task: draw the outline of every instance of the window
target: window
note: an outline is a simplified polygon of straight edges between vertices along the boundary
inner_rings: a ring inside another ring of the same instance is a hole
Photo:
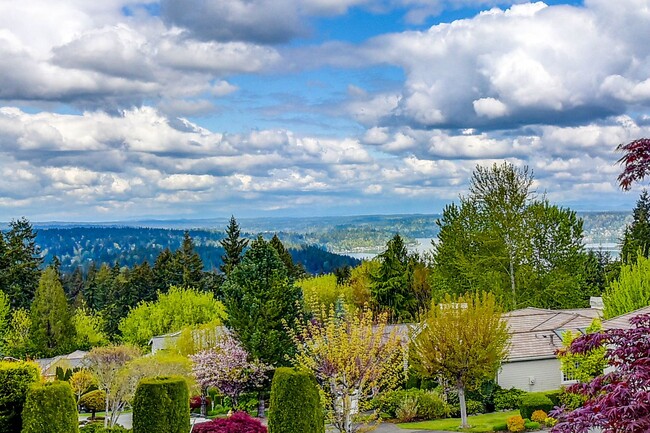
[[[570,370],[572,371],[565,372],[564,369],[561,373],[561,380],[562,384],[568,384],[577,383],[578,381],[575,375],[576,371],[579,367],[580,366],[579,362],[574,362],[574,368]]]

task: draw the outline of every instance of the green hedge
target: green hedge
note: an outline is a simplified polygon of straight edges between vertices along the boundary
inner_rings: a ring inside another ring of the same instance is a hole
[[[324,414],[321,405],[318,387],[314,376],[310,373],[290,368],[277,368],[272,380],[268,423],[268,433],[325,433]]]
[[[181,377],[157,377],[141,379],[137,387],[133,402],[133,433],[187,433],[190,428],[189,391],[186,381]]]
[[[0,361],[0,399],[0,433],[13,433],[20,432],[22,428],[22,413],[28,389],[34,383],[38,382],[40,378],[40,369],[35,363],[18,361]]]
[[[545,391],[544,394],[545,395],[551,400],[555,407],[556,406],[561,406],[562,404],[560,401],[560,395],[561,395],[563,391],[561,390],[554,390],[550,391]]]
[[[78,433],[78,415],[74,393],[69,383],[58,381],[32,385],[28,391],[22,415],[23,419],[22,433]]]
[[[529,419],[535,410],[542,410],[548,414],[554,407],[553,402],[543,393],[529,393],[522,397],[520,409],[520,413],[523,419]]]
[[[500,411],[518,409],[521,405],[521,401],[523,396],[527,394],[525,391],[514,388],[508,389],[500,389],[495,391],[494,398],[495,411]]]

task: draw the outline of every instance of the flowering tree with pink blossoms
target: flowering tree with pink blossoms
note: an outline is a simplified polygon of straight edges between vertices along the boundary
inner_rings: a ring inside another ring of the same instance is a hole
[[[195,355],[190,356],[193,362],[193,373],[204,394],[210,386],[216,388],[223,394],[230,397],[234,408],[238,408],[238,399],[242,392],[261,386],[266,378],[267,372],[272,368],[256,360],[250,361],[248,352],[244,349],[238,341],[231,336],[227,335],[221,338],[213,349],[201,352]]]
[[[601,347],[606,347],[605,357],[612,370],[597,377],[588,383],[578,383],[569,387],[569,391],[582,394],[588,398],[582,407],[570,412],[565,412],[560,409],[551,414],[560,420],[552,430],[553,433],[587,433],[593,431],[601,431],[605,433],[645,433],[650,431],[650,315],[638,315],[631,319],[632,329],[624,330],[616,329],[582,336],[573,341],[569,349],[572,353],[584,354]]]

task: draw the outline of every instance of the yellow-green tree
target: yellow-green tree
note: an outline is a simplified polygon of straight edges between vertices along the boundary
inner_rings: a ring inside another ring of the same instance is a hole
[[[597,347],[590,351],[585,353],[572,353],[570,349],[572,342],[581,335],[567,330],[562,336],[563,348],[557,353],[561,363],[562,369],[566,377],[572,378],[579,382],[585,383],[589,382],[598,376],[602,375],[607,363],[605,357],[606,351],[606,347]],[[590,326],[585,329],[587,334],[597,333],[603,331],[602,324],[599,319],[594,319]]]
[[[604,310],[604,317],[607,319],[631,312],[650,305],[650,259],[639,254],[635,262],[622,265],[620,271],[620,275],[618,279],[611,282],[603,294]]]
[[[356,414],[366,409],[368,401],[382,391],[394,389],[403,377],[405,352],[401,337],[396,331],[387,329],[387,314],[382,314],[374,318],[372,311],[367,307],[358,313],[353,313],[346,309],[342,314],[336,311],[333,306],[310,306],[315,316],[312,321],[300,321],[296,331],[289,331],[298,348],[292,363],[297,367],[312,372],[317,379],[322,393],[324,405],[328,412],[331,424],[340,431],[345,433],[370,430],[372,419],[362,423],[354,423]]]
[[[76,396],[76,400],[78,403],[81,397],[88,389],[92,385],[96,382],[94,377],[91,372],[85,369],[81,369],[73,373],[69,381],[70,384]]]
[[[493,295],[487,293],[454,297],[446,295],[442,302],[434,305],[424,317],[413,334],[410,354],[413,367],[424,376],[441,377],[457,388],[460,401],[462,428],[468,427],[465,391],[475,388],[484,380],[494,378],[507,353],[510,336],[504,319]]]

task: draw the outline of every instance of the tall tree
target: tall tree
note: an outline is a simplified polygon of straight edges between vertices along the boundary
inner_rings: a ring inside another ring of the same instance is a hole
[[[182,283],[182,275],[176,270],[176,262],[173,254],[169,248],[165,248],[157,257],[153,267],[154,281],[156,291],[163,293],[173,286],[180,286]]]
[[[203,263],[200,257],[196,252],[194,248],[194,243],[188,231],[185,231],[183,241],[181,247],[174,253],[174,261],[176,262],[176,266],[181,278],[180,285],[187,288],[200,288],[203,277]]]
[[[285,325],[295,323],[299,312],[302,308],[302,292],[288,276],[287,271],[276,250],[260,236],[250,244],[252,245],[238,265],[232,270],[223,287],[224,304],[226,308],[226,325],[232,329],[234,335],[253,358],[274,367],[288,365],[287,356],[292,355],[295,349],[293,342],[286,332]],[[259,399],[258,416],[264,416],[264,400],[260,392]]]
[[[74,341],[74,327],[71,320],[72,316],[63,288],[54,269],[49,266],[42,274],[30,312],[31,318],[31,329],[30,334],[36,355],[48,357],[61,354],[73,347]]]
[[[625,264],[621,266],[619,278],[611,282],[603,294],[604,310],[604,316],[607,319],[631,312],[650,305],[650,259],[646,258],[642,256],[638,256],[636,262],[629,264]]]
[[[240,227],[234,216],[231,216],[228,227],[226,229],[226,238],[220,241],[221,246],[225,249],[225,254],[222,258],[223,263],[220,269],[226,276],[238,265],[242,258],[243,251],[248,245],[248,240],[240,237],[241,236]]]
[[[6,234],[6,269],[4,279],[5,289],[11,300],[12,308],[29,308],[39,283],[40,269],[42,262],[41,251],[35,241],[36,235],[30,222],[25,218],[11,221],[9,230]]]
[[[474,389],[485,380],[493,379],[506,356],[510,336],[504,319],[493,295],[484,293],[458,297],[446,296],[443,301],[433,306],[423,319],[414,335],[409,353],[411,357],[413,367],[421,374],[428,377],[442,377],[451,385],[457,388],[460,401],[462,428],[468,428],[465,392]]]
[[[306,272],[302,264],[298,263],[299,264],[294,263],[292,256],[289,252],[276,234],[272,238],[268,243],[277,251],[280,258],[284,264],[287,270],[288,276],[295,281],[297,281],[306,276]]]
[[[633,221],[625,230],[621,247],[621,260],[625,263],[633,263],[639,253],[647,258],[650,251],[650,197],[647,190],[643,190],[639,198],[633,211]]]

